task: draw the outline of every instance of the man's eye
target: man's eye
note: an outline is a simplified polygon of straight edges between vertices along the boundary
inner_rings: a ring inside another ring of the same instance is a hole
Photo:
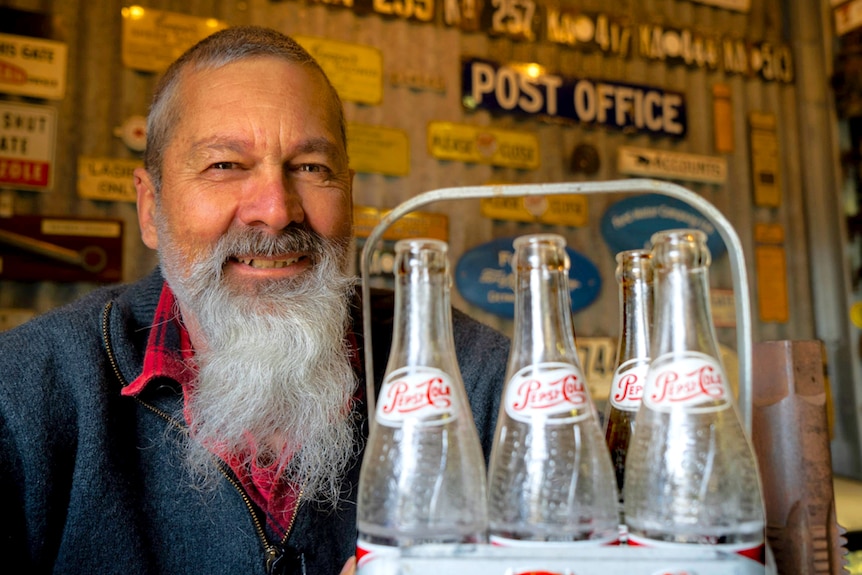
[[[328,171],[328,170],[325,166],[318,164],[300,164],[297,169],[302,172],[316,173],[320,173]]]
[[[210,166],[211,169],[220,170],[229,170],[235,168],[236,164],[234,162],[230,162],[224,161],[226,162],[216,162]]]

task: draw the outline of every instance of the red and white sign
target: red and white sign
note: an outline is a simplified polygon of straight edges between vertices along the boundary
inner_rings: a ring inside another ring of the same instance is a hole
[[[5,102],[0,102],[0,187],[48,190],[53,186],[53,169],[56,127],[56,111],[49,107]]]

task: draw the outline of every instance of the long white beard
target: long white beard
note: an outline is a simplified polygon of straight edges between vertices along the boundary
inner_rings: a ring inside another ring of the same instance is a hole
[[[323,501],[335,506],[339,500],[341,479],[357,447],[351,401],[357,384],[345,335],[349,317],[350,292],[355,280],[344,271],[347,248],[298,228],[276,238],[248,229],[227,233],[217,244],[212,253],[183,272],[179,254],[162,225],[160,235],[163,272],[183,309],[192,310],[206,339],[207,350],[197,352],[198,376],[186,406],[191,422],[191,440],[186,451],[188,464],[203,485],[213,485],[218,476],[211,453],[240,459],[244,464],[274,465],[302,490],[304,499]],[[277,254],[307,250],[315,254],[314,270],[297,279],[271,282],[254,286],[229,286],[221,272],[228,257],[240,254]]]

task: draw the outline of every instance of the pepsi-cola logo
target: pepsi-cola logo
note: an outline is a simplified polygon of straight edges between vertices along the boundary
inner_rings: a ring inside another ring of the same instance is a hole
[[[406,420],[412,418],[419,419],[426,423],[441,422],[448,417],[449,421],[455,414],[455,400],[451,377],[444,372],[433,368],[420,367],[418,368],[402,368],[387,375],[381,390],[376,411],[376,419],[381,423],[391,426],[399,426]]]
[[[614,375],[609,396],[611,402],[615,407],[628,411],[637,411],[640,405],[642,397],[649,364],[649,358],[637,358],[626,361],[617,368]]]
[[[681,356],[670,355],[656,359],[650,367],[642,401],[649,406],[661,410],[671,409],[678,406],[690,409],[701,405],[705,411],[720,410],[729,406],[729,396],[723,369],[715,358],[701,353],[689,352]]]
[[[507,386],[505,396],[505,407],[509,415],[516,420],[528,422],[535,416],[567,416],[553,422],[570,422],[585,418],[589,415],[590,400],[584,376],[576,366],[563,363],[544,363],[528,366],[521,369],[512,377]]]

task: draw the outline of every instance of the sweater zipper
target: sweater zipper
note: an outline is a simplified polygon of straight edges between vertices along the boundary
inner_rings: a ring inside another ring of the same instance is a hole
[[[265,562],[266,574],[271,575],[275,570],[284,554],[285,547],[295,522],[303,495],[303,489],[301,488],[295,503],[292,515],[284,536],[279,544],[271,544],[266,535],[262,522],[255,511],[253,502],[239,483],[227,469],[224,462],[216,458],[216,462],[220,472],[240,495],[252,519],[255,530],[261,542],[265,552]],[[103,340],[108,358],[115,376],[123,388],[129,384],[120,372],[109,334],[109,317],[114,302],[110,301],[104,306],[102,321],[102,330]],[[176,428],[182,433],[187,433],[187,429],[166,412],[135,397],[134,399],[141,405],[154,413]]]

